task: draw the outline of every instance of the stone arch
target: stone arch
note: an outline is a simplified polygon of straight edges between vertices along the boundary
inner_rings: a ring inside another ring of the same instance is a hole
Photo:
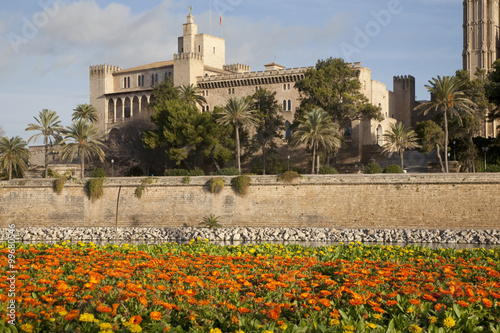
[[[107,122],[110,123],[114,123],[116,119],[115,118],[115,103],[113,99],[109,99],[108,104],[108,109]]]
[[[285,133],[284,138],[286,139],[290,139],[292,135],[291,127],[291,123],[287,120],[285,123]]]
[[[140,102],[141,108],[141,112],[145,111],[146,109],[147,111],[148,105],[148,100],[146,96],[142,96],[141,99],[141,104]]]
[[[139,114],[140,113],[139,102],[139,98],[136,96],[135,95],[132,101],[132,116],[135,116]]]
[[[125,98],[124,109],[124,118],[130,118],[131,116],[131,101],[129,97],[127,97]]]
[[[118,121],[122,121],[124,117],[123,114],[123,102],[121,98],[118,98],[116,101],[116,118],[114,118]]]

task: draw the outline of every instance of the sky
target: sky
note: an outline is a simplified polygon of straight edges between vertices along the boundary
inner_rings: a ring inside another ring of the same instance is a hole
[[[319,59],[342,58],[348,62],[359,62],[372,71],[372,78],[385,84],[392,91],[393,75],[413,75],[416,79],[416,100],[430,99],[424,86],[434,77],[454,74],[462,65],[462,0],[452,0],[140,0],[24,0],[20,1],[2,1],[0,12],[0,126],[8,137],[19,136],[26,140],[35,133],[24,130],[44,108],[56,111],[63,126],[70,126],[73,110],[78,104],[89,103],[89,65],[109,64],[125,68],[133,67],[152,62],[170,60],[177,51],[177,38],[182,35],[182,27],[191,6],[200,33],[208,33],[226,38],[226,64],[238,63],[250,65],[252,71],[264,70],[263,65],[273,61],[288,68],[314,66]]]

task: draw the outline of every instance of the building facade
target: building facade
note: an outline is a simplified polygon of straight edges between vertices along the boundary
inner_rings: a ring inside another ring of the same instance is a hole
[[[229,98],[249,96],[255,93],[260,87],[276,93],[276,98],[282,107],[282,115],[287,125],[283,130],[284,136],[290,135],[288,129],[293,121],[295,112],[300,104],[300,95],[294,84],[304,78],[307,70],[314,67],[286,68],[274,62],[264,65],[264,70],[251,72],[249,66],[241,64],[225,64],[225,39],[198,33],[198,28],[191,13],[187,17],[187,21],[183,26],[183,36],[178,38],[178,53],[174,54],[173,60],[158,62],[127,69],[109,65],[90,66],[90,103],[98,110],[99,116],[98,126],[106,136],[112,129],[148,111],[148,106],[153,100],[152,92],[155,84],[169,79],[177,86],[194,84],[200,88],[207,102],[199,111],[213,111],[214,107],[225,105]],[[360,163],[364,146],[383,145],[383,133],[388,129],[391,123],[401,121],[409,126],[414,125],[412,117],[415,100],[415,80],[412,76],[394,77],[394,91],[389,91],[385,85],[372,78],[370,69],[364,67],[359,63],[350,64],[358,71],[363,93],[372,104],[380,107],[385,119],[381,121],[353,121],[346,140],[354,153],[346,159],[346,163]]]

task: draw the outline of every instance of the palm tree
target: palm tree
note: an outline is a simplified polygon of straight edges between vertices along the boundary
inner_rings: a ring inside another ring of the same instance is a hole
[[[292,142],[297,146],[304,142],[308,147],[312,148],[312,174],[315,174],[315,166],[316,156],[318,149],[322,148],[328,151],[336,150],[340,148],[342,144],[341,133],[337,124],[332,121],[330,116],[327,112],[320,108],[315,108],[307,113],[299,124],[296,131],[292,134]]]
[[[0,137],[0,169],[8,171],[8,179],[11,180],[12,178],[12,170],[19,170],[23,172],[27,170],[27,162],[30,156],[29,150],[26,147],[26,143],[23,139],[18,136],[10,138],[4,137]]]
[[[445,163],[446,173],[449,173],[448,158],[448,141],[449,137],[448,130],[448,116],[453,117],[458,117],[460,125],[461,121],[460,112],[465,112],[473,115],[473,108],[476,107],[475,103],[468,99],[461,90],[462,86],[462,82],[455,76],[450,77],[448,76],[442,77],[438,76],[437,78],[433,78],[426,87],[431,94],[432,100],[429,102],[422,104],[415,108],[415,110],[420,111],[425,115],[430,111],[439,112],[443,113],[444,119],[444,123],[443,123],[445,134],[444,143]]]
[[[238,170],[241,172],[240,152],[239,127],[254,126],[256,125],[256,120],[253,109],[251,110],[250,102],[245,98],[236,98],[230,98],[226,105],[218,115],[221,116],[216,120],[221,124],[225,125],[229,124],[233,124],[235,128],[236,142],[236,162]]]
[[[384,153],[391,157],[393,153],[398,152],[400,156],[400,161],[402,170],[404,167],[403,158],[405,149],[406,150],[418,148],[421,146],[418,143],[418,136],[415,131],[410,128],[406,126],[401,122],[391,124],[391,129],[383,135],[385,142],[382,153]]]
[[[188,85],[189,86],[182,85],[179,89],[181,93],[181,99],[185,100],[186,101],[191,105],[195,106],[197,104],[201,106],[202,106],[207,103],[205,97],[203,97],[201,91],[199,87],[192,84]]]
[[[104,145],[98,137],[98,129],[82,119],[80,119],[67,128],[64,139],[62,142],[63,146],[61,150],[62,158],[64,159],[73,160],[76,153],[80,157],[81,167],[81,177],[83,180],[84,176],[85,158],[92,159],[92,156],[97,155],[102,163],[104,160],[105,154],[101,148]]]
[[[93,123],[97,122],[98,118],[98,114],[97,111],[92,105],[88,104],[80,104],[74,109],[74,113],[72,115],[72,121],[82,119],[87,122]]]
[[[28,125],[28,127],[24,130],[29,131],[34,130],[40,132],[28,138],[28,145],[31,140],[35,141],[41,136],[43,136],[43,141],[45,148],[45,154],[44,177],[47,178],[48,176],[48,151],[49,145],[51,146],[60,142],[62,138],[61,139],[61,134],[64,130],[59,121],[56,112],[48,109],[43,109],[39,114],[39,118],[33,117],[37,122],[36,124],[32,123]]]

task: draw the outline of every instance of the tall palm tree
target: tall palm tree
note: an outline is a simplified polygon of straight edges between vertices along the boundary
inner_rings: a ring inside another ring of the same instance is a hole
[[[217,122],[224,125],[233,124],[235,128],[236,144],[236,162],[238,170],[241,172],[240,152],[239,127],[256,126],[256,120],[254,112],[251,108],[250,102],[245,98],[236,98],[230,98],[226,105],[218,115],[219,115]]]
[[[60,121],[57,116],[56,112],[48,109],[44,109],[39,112],[39,118],[34,117],[37,123],[32,123],[24,130],[29,131],[35,130],[40,132],[28,138],[28,145],[32,139],[35,141],[41,136],[43,136],[43,143],[45,147],[45,154],[44,177],[47,178],[48,174],[48,147],[58,143],[62,140],[61,134],[64,130],[64,127],[60,125]]]
[[[98,135],[98,129],[82,119],[80,119],[67,128],[64,139],[62,142],[63,146],[61,150],[62,158],[64,159],[73,160],[76,154],[80,157],[81,167],[81,178],[84,179],[85,158],[92,159],[92,156],[97,155],[101,162],[104,161],[105,154],[101,148],[104,145]]]
[[[98,113],[97,111],[92,105],[88,104],[80,104],[74,109],[74,113],[72,115],[72,121],[82,119],[87,122],[93,123],[97,122],[98,118]]]
[[[395,152],[399,153],[401,167],[403,170],[404,166],[403,158],[405,150],[415,149],[421,147],[418,143],[418,136],[415,131],[410,128],[406,126],[401,122],[397,122],[390,125],[391,129],[383,135],[385,143],[383,146],[383,150],[382,152],[386,154],[390,157]]]
[[[8,179],[11,180],[12,178],[12,170],[20,170],[23,172],[27,170],[27,163],[30,156],[29,150],[26,147],[26,143],[23,139],[18,136],[10,138],[4,137],[0,137],[0,169],[8,171]]]
[[[181,85],[179,89],[181,94],[180,95],[181,99],[185,100],[186,101],[191,105],[195,106],[197,103],[200,107],[207,103],[205,97],[203,97],[201,90],[199,87],[194,85],[195,84],[191,84],[187,86]]]
[[[473,109],[477,105],[466,97],[463,91],[461,91],[462,83],[457,77],[453,76],[452,77],[448,76],[442,77],[439,76],[429,81],[430,85],[426,85],[427,90],[431,93],[432,101],[419,105],[414,110],[421,111],[424,115],[431,111],[443,113],[444,119],[443,127],[445,132],[444,145],[446,174],[449,172],[448,159],[448,142],[449,138],[448,129],[448,117],[458,117],[460,124],[461,122],[460,112],[465,112],[472,115],[475,113]]]
[[[342,144],[342,137],[341,132],[337,124],[332,121],[330,116],[327,112],[320,108],[315,108],[303,116],[305,117],[299,124],[296,131],[292,134],[292,142],[297,146],[304,143],[309,147],[312,148],[312,174],[315,173],[316,156],[318,149],[322,148],[328,151],[336,150],[340,148]]]

